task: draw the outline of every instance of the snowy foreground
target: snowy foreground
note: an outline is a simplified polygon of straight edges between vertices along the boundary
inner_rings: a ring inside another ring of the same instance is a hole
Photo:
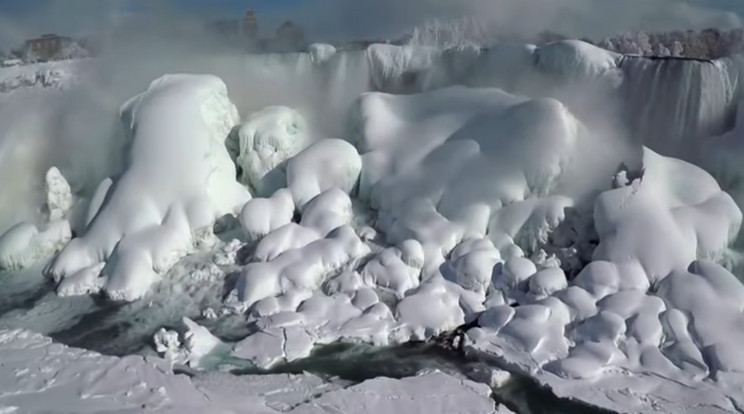
[[[152,340],[164,359],[155,366],[135,356],[118,359],[54,344],[42,336],[20,331],[0,332],[0,405],[38,413],[63,402],[74,412],[109,409],[211,412],[496,412],[488,387],[435,372],[400,380],[378,378],[347,387],[325,384],[322,392],[310,391],[320,380],[312,377],[237,377],[211,372],[189,379],[169,373],[172,364],[208,371],[230,358],[265,368],[307,357],[316,346],[340,341],[384,345],[430,340],[461,329],[452,346],[500,367],[532,378],[561,397],[620,412],[737,413],[744,405],[744,286],[731,271],[739,265],[733,249],[741,225],[738,127],[703,146],[698,143],[720,127],[719,111],[731,111],[734,88],[699,98],[711,79],[732,75],[735,62],[688,63],[693,68],[667,69],[679,75],[678,95],[638,87],[647,74],[622,57],[576,41],[542,46],[501,46],[486,50],[374,46],[364,53],[338,52],[318,45],[302,56],[255,58],[262,67],[313,73],[312,81],[332,84],[341,67],[364,79],[356,96],[329,95],[323,109],[276,104],[244,112],[226,81],[215,75],[164,75],[121,106],[123,168],[86,192],[80,183],[67,182],[65,168],[47,169],[37,217],[12,226],[0,239],[0,269],[14,270],[45,263],[44,274],[55,282],[59,296],[99,294],[112,301],[148,300],[148,295],[165,275],[196,252],[206,260],[185,270],[191,278],[224,293],[218,306],[200,309],[205,319],[243,317],[248,335],[239,341],[223,341],[187,317],[180,332],[161,328]],[[653,106],[669,96],[679,106],[669,112],[689,129],[651,127],[655,119],[626,128],[624,105],[638,105],[644,92]],[[340,107],[336,121],[323,116]]]
[[[41,335],[20,331],[0,331],[0,356],[3,362],[0,366],[0,412],[41,413],[45,412],[66,413],[110,412],[127,413],[147,412],[170,413],[327,413],[332,412],[379,413],[383,412],[428,413],[509,413],[505,408],[496,409],[487,386],[449,376],[440,372],[432,372],[401,380],[373,379],[354,386],[324,384],[323,380],[309,374],[296,375],[243,376],[235,378],[227,374],[211,373],[197,376],[192,379],[184,375],[173,375],[165,361],[134,356],[123,358],[110,357],[53,343]]]

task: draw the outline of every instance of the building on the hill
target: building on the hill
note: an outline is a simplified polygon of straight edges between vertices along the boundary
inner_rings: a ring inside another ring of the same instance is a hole
[[[258,25],[256,16],[253,10],[250,9],[246,11],[243,21],[242,30],[243,36],[249,39],[253,40],[257,40],[259,36]]]
[[[54,59],[59,53],[73,42],[72,38],[57,35],[55,34],[45,34],[38,38],[30,39],[25,42],[26,53],[34,57],[35,59],[45,61]]]

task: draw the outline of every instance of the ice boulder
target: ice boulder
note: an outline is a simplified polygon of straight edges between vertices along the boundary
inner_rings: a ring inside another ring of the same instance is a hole
[[[244,205],[239,216],[239,220],[244,231],[250,240],[257,240],[273,231],[290,223],[293,217],[295,208],[292,198],[291,193],[285,189],[282,189],[273,194],[270,198],[253,198]]]
[[[303,226],[314,229],[324,236],[334,229],[342,225],[351,224],[353,218],[352,203],[347,193],[337,188],[333,188],[322,193],[312,199],[306,206],[302,214],[302,218],[300,222]]]
[[[287,160],[295,155],[309,144],[309,135],[307,123],[302,115],[296,110],[281,106],[272,106],[250,115],[240,128],[238,134],[238,149],[237,164],[242,170],[241,181],[255,190],[258,195],[266,196],[285,186],[286,179],[280,166]]]
[[[548,241],[549,235],[565,218],[565,210],[590,193],[609,186],[602,177],[610,176],[626,153],[624,144],[610,145],[612,151],[591,149],[601,146],[602,138],[593,137],[564,104],[554,99],[531,99],[509,94],[497,89],[450,87],[415,95],[365,94],[356,102],[351,113],[351,140],[361,152],[363,163],[358,195],[378,211],[377,229],[384,233],[389,244],[408,239],[417,239],[429,250],[448,255],[462,240],[489,237],[502,257],[523,255],[515,244],[523,245],[531,254]]]
[[[357,183],[362,167],[362,161],[354,146],[345,141],[337,139],[323,139],[313,144],[288,161],[286,169],[287,183],[297,207],[301,211],[310,200],[329,189],[336,188],[348,194],[352,193]]]
[[[121,109],[121,117],[129,137],[127,164],[123,172],[111,185],[98,212],[81,237],[71,241],[45,270],[45,274],[61,281],[105,264],[100,273],[103,289],[110,298],[118,300],[133,300],[143,296],[158,276],[191,250],[196,242],[210,234],[213,222],[222,215],[233,212],[251,198],[250,194],[235,180],[236,172],[225,146],[225,140],[238,120],[237,110],[228,98],[225,84],[217,77],[206,75],[168,75],[154,81],[145,92],[129,100]]]
[[[645,148],[643,159],[643,175],[628,185],[600,194],[595,207],[595,226],[601,240],[593,255],[594,260],[604,260],[614,262],[622,269],[640,268],[652,284],[676,270],[684,269],[695,259],[720,260],[726,248],[737,236],[743,215],[731,197],[721,190],[715,179],[702,169],[683,161],[664,157]]]
[[[269,262],[252,263],[243,268],[236,287],[238,299],[246,309],[262,299],[270,298],[296,291],[313,291],[318,290],[327,278],[349,266],[353,266],[357,260],[368,254],[370,250],[358,237],[352,228],[346,224],[332,231],[324,238],[314,241],[301,248],[297,248],[284,252]]]
[[[383,289],[388,289],[395,293],[399,298],[403,298],[406,292],[419,286],[421,274],[421,266],[409,265],[410,260],[405,261],[402,249],[395,247],[390,247],[380,252],[371,260],[365,265],[361,273],[363,279],[367,285],[374,286]]]
[[[489,239],[472,239],[464,241],[453,250],[448,260],[444,266],[444,276],[466,289],[478,292],[485,292],[491,284],[493,272],[495,265],[501,262],[501,257],[499,252]]]

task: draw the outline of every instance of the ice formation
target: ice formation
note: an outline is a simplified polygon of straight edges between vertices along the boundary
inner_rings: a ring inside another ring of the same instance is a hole
[[[281,166],[288,159],[292,157],[309,144],[308,127],[304,118],[299,112],[287,107],[276,106],[266,108],[251,115],[239,128],[237,138],[237,164],[242,170],[242,181],[250,186],[262,195],[270,195],[276,190],[285,186],[286,181]],[[233,141],[232,148],[236,145]]]
[[[536,380],[560,395],[617,411],[734,412],[744,405],[742,337],[744,287],[726,267],[741,221],[737,131],[702,143],[693,140],[726,130],[736,93],[734,60],[711,62],[652,62],[616,55],[575,40],[542,46],[501,46],[443,50],[427,47],[376,45],[363,52],[341,52],[316,44],[306,54],[251,58],[268,67],[305,73],[322,87],[341,72],[347,84],[329,88],[329,109],[348,103],[349,115],[341,120],[320,119],[324,109],[270,105],[252,109],[241,125],[224,83],[214,76],[172,75],[158,80],[122,108],[122,118],[130,134],[129,161],[122,175],[102,182],[88,204],[85,230],[68,244],[47,268],[64,294],[104,291],[110,298],[132,300],[143,296],[157,276],[198,245],[216,243],[214,278],[225,276],[224,308],[204,313],[214,320],[237,313],[246,317],[250,335],[233,343],[224,343],[188,319],[186,334],[161,330],[155,337],[156,348],[173,362],[205,368],[215,349],[265,369],[308,356],[316,345],[344,341],[386,345],[433,338],[452,331],[460,333],[457,346]],[[325,406],[348,411],[360,393],[371,410],[415,409],[407,404],[408,387],[459,391],[437,407],[447,412],[463,387],[485,396],[486,388],[432,374],[399,381],[377,379],[343,390],[330,391],[291,411],[321,413]],[[39,237],[33,225],[23,224],[0,238],[0,264],[27,262],[24,244]],[[51,185],[47,202],[50,220],[65,217],[71,199],[64,185]],[[211,237],[216,218],[235,213],[242,234],[224,242]],[[636,115],[644,96],[654,103],[651,120]],[[731,173],[725,189],[739,192],[734,199],[716,181]],[[682,73],[671,86],[663,73]],[[494,412],[486,403],[472,410]],[[626,117],[638,118],[623,129]],[[53,173],[47,181],[60,184]]]
[[[166,270],[191,249],[197,241],[211,233],[211,225],[217,217],[235,210],[249,199],[250,195],[235,179],[235,168],[229,157],[224,142],[237,120],[237,111],[228,98],[225,84],[214,76],[172,75],[154,81],[147,91],[133,98],[122,107],[122,121],[130,136],[129,164],[124,173],[111,185],[99,210],[82,235],[70,242],[44,271],[58,281],[64,292],[90,291],[92,286],[101,286],[109,297],[120,300],[132,300],[143,296],[160,273]]]
[[[51,167],[45,177],[45,183],[46,201],[44,205],[46,223],[41,224],[41,229],[32,223],[23,222],[14,226],[0,236],[0,270],[14,270],[29,267],[43,260],[60,251],[72,239],[72,231],[70,221],[70,216],[75,202],[68,183],[56,167]]]

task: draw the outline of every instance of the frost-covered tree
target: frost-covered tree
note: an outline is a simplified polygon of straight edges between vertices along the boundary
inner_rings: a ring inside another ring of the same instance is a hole
[[[500,40],[494,32],[489,29],[489,25],[476,18],[463,18],[449,21],[436,20],[438,19],[430,20],[421,25],[414,28],[409,37],[408,44],[420,46],[433,46],[443,48],[485,46],[495,43]]]

